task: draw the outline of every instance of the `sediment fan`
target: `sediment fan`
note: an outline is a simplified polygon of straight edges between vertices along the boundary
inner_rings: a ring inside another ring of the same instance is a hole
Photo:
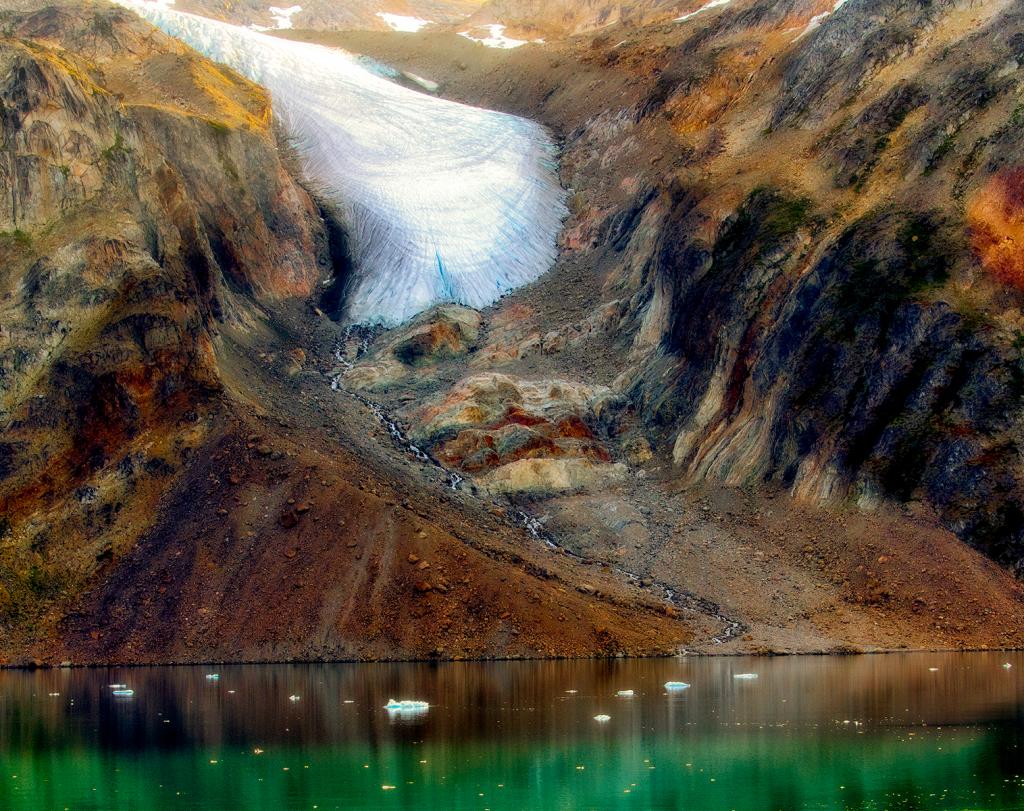
[[[356,274],[347,303],[347,315],[353,322],[397,324],[439,302],[456,302],[479,308],[494,302],[499,296],[538,277],[551,267],[556,255],[556,238],[565,214],[564,193],[557,181],[554,144],[542,126],[522,118],[439,99],[405,88],[373,74],[344,51],[281,39],[152,3],[123,0],[122,4],[206,56],[232,68],[270,91],[275,116],[297,143],[306,175],[339,213],[348,229]]]

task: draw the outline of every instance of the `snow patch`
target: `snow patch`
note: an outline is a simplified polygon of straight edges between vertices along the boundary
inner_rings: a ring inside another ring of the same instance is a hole
[[[506,25],[501,24],[488,24],[479,26],[459,33],[460,36],[488,47],[503,49],[513,49],[529,44],[544,44],[544,39],[532,40],[519,40],[505,36]],[[481,30],[485,31],[487,35],[483,37],[474,36],[473,33]]]
[[[293,27],[292,17],[303,9],[301,6],[295,5],[285,8],[270,6],[269,12],[278,30],[287,30]]]
[[[120,0],[159,27],[214,60],[222,62],[270,90],[275,117],[295,141],[306,176],[348,231],[350,252],[356,268],[349,286],[346,315],[356,323],[398,324],[439,303],[454,302],[479,309],[548,271],[557,256],[556,239],[567,211],[557,175],[556,150],[548,133],[537,122],[432,97],[374,75],[354,56],[339,50],[287,40],[137,0]]]
[[[440,85],[436,82],[425,78],[410,72],[404,72],[404,76],[411,81],[423,88],[429,92],[434,93],[438,92]]]
[[[732,0],[709,0],[711,1],[694,11],[683,15],[675,19],[674,22],[684,22],[704,12],[714,8],[724,6],[729,4]]]
[[[798,41],[814,31],[819,27],[825,19],[836,12],[845,4],[846,0],[836,0],[832,10],[821,13],[812,17],[805,28],[794,38],[794,42]]]
[[[386,12],[377,12],[376,15],[379,18],[393,30],[406,33],[417,33],[425,27],[432,24],[432,21],[416,17],[394,14]]]

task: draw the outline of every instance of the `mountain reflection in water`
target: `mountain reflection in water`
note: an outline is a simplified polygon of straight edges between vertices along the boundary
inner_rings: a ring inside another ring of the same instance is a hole
[[[0,806],[7,808],[415,808],[651,808],[748,809],[1016,808],[1021,806],[1022,682],[1024,655],[983,653],[758,659],[708,658],[558,662],[235,666],[0,672]],[[429,711],[391,714],[383,708],[390,698],[429,701]],[[136,692],[129,699],[112,695],[111,684],[124,684]],[[688,681],[687,691],[665,691],[665,681]],[[737,673],[757,673],[757,680],[734,679]]]

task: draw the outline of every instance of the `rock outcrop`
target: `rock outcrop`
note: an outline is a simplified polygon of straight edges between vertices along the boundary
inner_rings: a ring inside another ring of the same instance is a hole
[[[560,380],[525,381],[494,373],[465,378],[437,402],[427,404],[413,416],[413,437],[431,449],[442,464],[481,477],[485,486],[497,492],[556,492],[580,488],[604,478],[622,475],[621,466],[610,466],[611,456],[604,441],[613,433],[622,401],[611,390]]]
[[[224,326],[250,327],[262,306],[307,297],[327,272],[326,238],[317,207],[281,163],[263,92],[161,35],[127,11],[89,5],[86,9],[54,8],[7,19],[8,36],[0,42],[0,125],[3,149],[0,159],[0,253],[0,505],[4,576],[0,580],[0,612],[30,614],[45,607],[46,598],[85,580],[125,548],[152,519],[153,504],[210,427],[206,416],[224,382],[214,349]]]
[[[361,391],[381,390],[421,374],[442,362],[466,357],[479,338],[482,319],[477,311],[457,305],[444,305],[431,310],[389,334],[374,351],[373,355],[348,369],[341,368],[346,386]],[[342,352],[349,352],[351,347],[342,347]]]

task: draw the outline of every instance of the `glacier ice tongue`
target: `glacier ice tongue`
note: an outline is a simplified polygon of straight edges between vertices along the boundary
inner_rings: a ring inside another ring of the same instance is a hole
[[[295,139],[305,175],[347,228],[355,274],[348,288],[346,316],[355,323],[398,324],[440,302],[456,302],[479,309],[548,271],[557,256],[556,239],[566,213],[565,195],[556,175],[556,149],[547,132],[537,122],[428,96],[373,75],[355,57],[340,50],[281,39],[245,28],[174,10],[154,2],[121,0],[122,4],[211,59],[223,63],[270,91],[274,113],[286,132]]]

